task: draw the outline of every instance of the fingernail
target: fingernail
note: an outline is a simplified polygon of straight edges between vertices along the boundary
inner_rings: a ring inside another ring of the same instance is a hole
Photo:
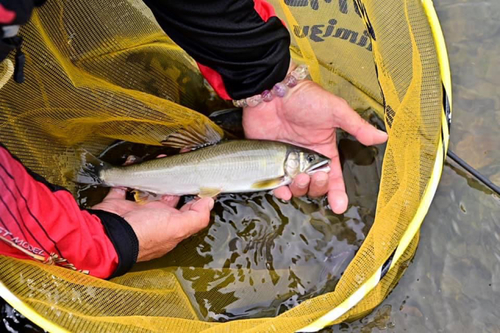
[[[388,135],[386,132],[378,129],[378,132],[383,135],[386,136]]]
[[[215,203],[213,199],[211,199],[209,203],[209,207],[210,211],[212,208],[213,210],[214,204]]]

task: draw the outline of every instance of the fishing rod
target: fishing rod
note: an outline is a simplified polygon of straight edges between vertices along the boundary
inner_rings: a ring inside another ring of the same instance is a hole
[[[495,184],[489,180],[486,176],[483,175],[474,168],[468,164],[462,159],[453,152],[450,150],[448,150],[447,156],[468,172],[484,185],[486,186],[496,193],[500,195],[500,187]]]

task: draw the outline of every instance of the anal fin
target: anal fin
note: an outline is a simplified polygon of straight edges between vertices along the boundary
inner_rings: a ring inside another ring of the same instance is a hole
[[[222,192],[223,191],[219,188],[200,188],[200,193],[197,195],[201,198],[210,197],[214,197]]]

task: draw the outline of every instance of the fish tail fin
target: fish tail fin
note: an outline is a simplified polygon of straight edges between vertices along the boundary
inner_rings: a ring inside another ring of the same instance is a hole
[[[76,172],[75,182],[82,184],[99,185],[106,185],[102,177],[102,171],[111,168],[111,165],[101,160],[93,155],[89,152],[83,149],[82,148],[79,152],[82,163],[80,169]]]

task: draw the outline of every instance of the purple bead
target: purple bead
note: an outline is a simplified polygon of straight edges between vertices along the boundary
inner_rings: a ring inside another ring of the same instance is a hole
[[[268,102],[270,102],[273,98],[272,92],[269,90],[264,90],[266,91],[262,92],[261,96],[263,100],[263,101]]]
[[[274,94],[275,95],[279,97],[283,97],[285,96],[287,92],[287,88],[285,84],[281,83],[277,83],[273,88],[272,90]]]
[[[298,82],[298,81],[293,75],[289,75],[285,78],[284,83],[287,87],[292,88],[296,86]]]

